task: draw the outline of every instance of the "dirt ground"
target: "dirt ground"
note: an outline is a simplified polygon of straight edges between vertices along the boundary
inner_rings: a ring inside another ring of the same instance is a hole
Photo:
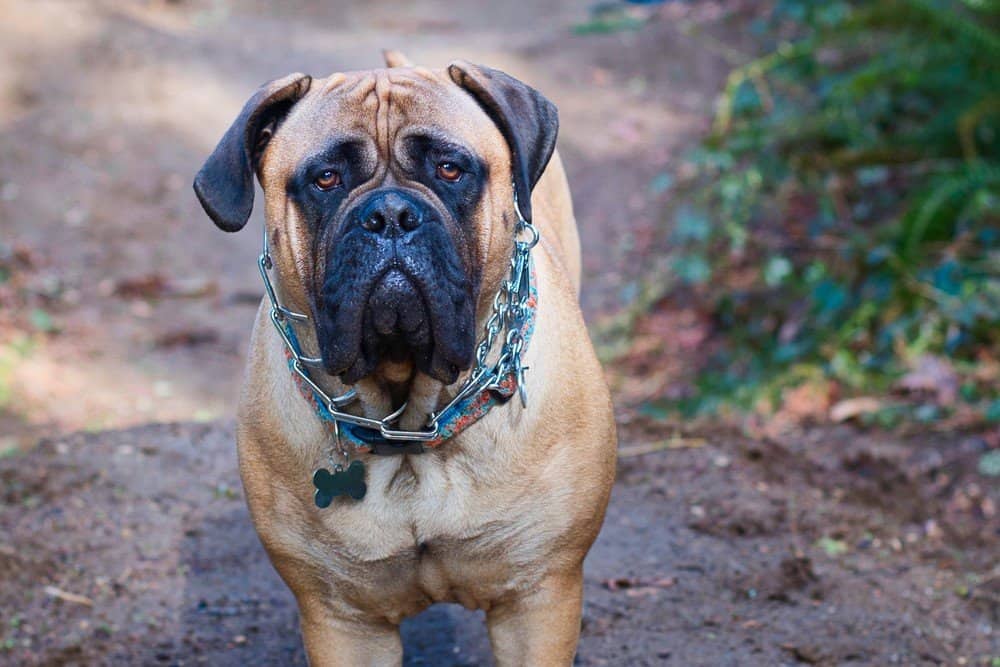
[[[459,56],[505,69],[539,87],[560,106],[561,148],[573,188],[585,251],[584,307],[591,322],[618,308],[635,278],[650,267],[664,194],[650,185],[705,129],[732,50],[751,48],[740,14],[722,23],[715,2],[668,3],[642,31],[574,36],[570,27],[588,18],[588,4],[557,0],[493,3],[342,3],[199,0],[57,2],[0,0],[0,267],[14,267],[14,278],[0,284],[0,665],[184,664],[237,665],[304,664],[292,599],[266,561],[242,502],[230,419],[249,328],[261,290],[255,269],[260,214],[243,234],[222,235],[203,216],[189,189],[191,176],[256,85],[291,71],[326,72],[377,65],[382,47],[401,48],[419,62],[439,66]],[[1000,433],[917,432],[906,435],[802,424],[763,429],[658,423],[632,410],[636,383],[609,369],[619,399],[622,460],[607,523],[587,563],[585,611],[579,665],[1000,664],[1000,489],[975,468],[982,452],[1000,446]],[[490,665],[484,628],[478,615],[442,605],[404,624],[407,665]],[[665,368],[698,351],[698,322],[675,312],[660,323]]]

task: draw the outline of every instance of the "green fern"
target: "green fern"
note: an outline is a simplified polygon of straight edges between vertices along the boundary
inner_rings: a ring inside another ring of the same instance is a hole
[[[1000,356],[1000,72],[1000,0],[895,0],[865,1],[778,0],[776,18],[801,17],[800,37],[731,72],[721,96],[713,132],[704,145],[704,183],[693,199],[716,216],[716,232],[681,249],[714,259],[713,276],[759,264],[760,281],[737,292],[725,285],[709,291],[718,321],[726,323],[727,339],[717,366],[722,377],[702,383],[708,388],[732,386],[774,388],[797,377],[790,369],[820,365],[832,376],[877,384],[901,368],[906,350],[944,354],[970,359],[985,348]],[[781,279],[767,278],[766,265],[776,256],[788,268]],[[788,322],[795,322],[793,337],[778,331]]]

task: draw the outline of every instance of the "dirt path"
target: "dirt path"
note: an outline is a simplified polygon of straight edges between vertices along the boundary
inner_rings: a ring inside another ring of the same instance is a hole
[[[942,458],[932,443],[885,441],[844,430],[807,432],[797,438],[810,452],[729,436],[675,440],[674,449],[625,460],[604,530],[587,562],[585,615],[578,665],[985,664],[1000,648],[996,633],[1000,571],[983,577],[995,563],[997,521],[983,528],[963,511],[959,495],[913,491],[944,470],[957,472],[974,461],[983,444],[972,437]],[[249,665],[304,664],[292,598],[271,569],[251,527],[238,486],[230,427],[166,424],[95,435],[79,435],[41,445],[28,455],[0,462],[0,576],[5,642],[0,665],[169,664]],[[482,615],[443,605],[403,624],[408,665],[489,665]],[[879,457],[860,466],[855,456],[874,450]]]
[[[301,0],[281,4],[203,0],[92,2],[0,2],[0,256],[23,254],[23,293],[1,289],[0,338],[0,449],[32,450],[0,458],[0,664],[303,664],[291,598],[267,564],[243,507],[229,422],[259,285],[255,270],[260,214],[244,234],[222,235],[205,219],[189,191],[189,179],[255,85],[295,69],[318,73],[376,65],[380,47],[397,47],[427,65],[464,57],[504,68],[543,89],[562,109],[561,148],[573,186],[586,257],[585,304],[590,318],[618,305],[644,264],[663,197],[648,185],[703,129],[725,66],[701,38],[684,34],[676,22],[662,20],[637,33],[573,36],[568,27],[587,18],[587,5],[563,1],[475,3],[373,1],[338,7]],[[624,457],[608,520],[588,565],[581,665],[994,664],[1000,653],[999,491],[974,466],[995,435],[928,434],[906,441],[847,430],[794,431],[779,440],[703,432],[673,436],[660,425],[631,421],[621,429],[625,453],[648,444],[654,453]],[[476,614],[441,606],[404,625],[408,665],[488,664],[485,634]],[[727,45],[743,39],[739,25],[728,27]],[[28,316],[35,308],[52,317],[52,325]],[[24,338],[14,330],[58,329]],[[186,425],[142,426],[181,418]],[[708,15],[717,4],[703,1],[697,10]]]

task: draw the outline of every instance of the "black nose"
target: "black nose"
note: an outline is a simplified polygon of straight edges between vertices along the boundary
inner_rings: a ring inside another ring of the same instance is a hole
[[[420,206],[406,194],[396,190],[388,190],[374,193],[369,201],[364,204],[359,212],[360,224],[364,229],[373,233],[392,236],[414,230],[421,224],[422,219]]]

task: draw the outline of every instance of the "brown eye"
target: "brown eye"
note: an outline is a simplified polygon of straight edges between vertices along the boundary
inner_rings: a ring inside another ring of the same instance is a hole
[[[341,176],[338,172],[331,170],[326,170],[317,177],[314,182],[317,188],[324,191],[330,190],[340,185],[341,183]]]
[[[463,172],[459,167],[452,163],[448,162],[443,162],[437,165],[436,172],[437,176],[442,179],[449,182],[457,182],[461,177]]]

